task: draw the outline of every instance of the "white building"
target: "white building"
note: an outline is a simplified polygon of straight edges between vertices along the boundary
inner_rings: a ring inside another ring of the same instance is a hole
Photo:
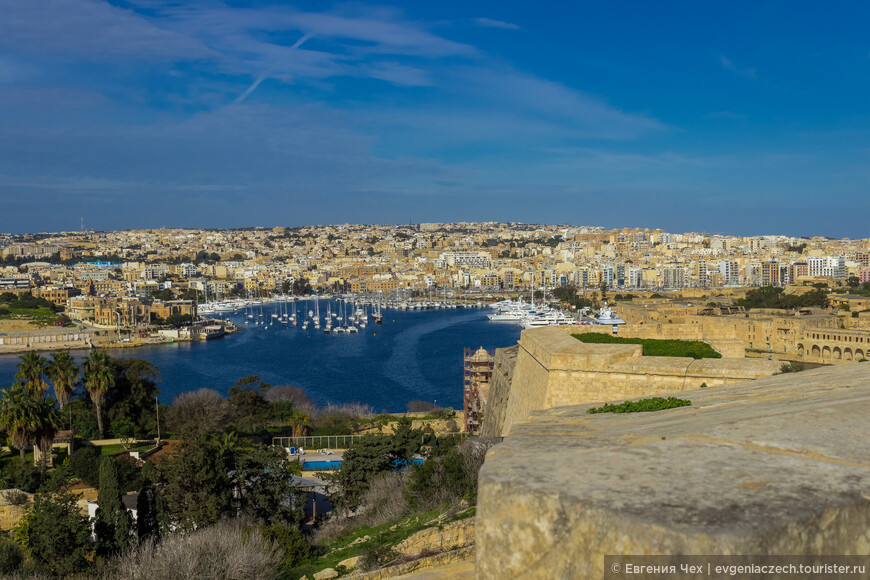
[[[487,252],[448,252],[440,255],[440,259],[444,260],[449,266],[469,266],[475,268],[490,268],[490,254]]]
[[[840,280],[845,279],[846,271],[846,262],[845,257],[808,257],[807,262],[810,276],[817,276],[830,277]]]

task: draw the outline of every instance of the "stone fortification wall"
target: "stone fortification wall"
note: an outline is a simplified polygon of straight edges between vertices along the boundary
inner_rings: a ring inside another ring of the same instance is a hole
[[[787,311],[768,309],[754,309],[741,315],[713,316],[699,315],[683,304],[645,302],[618,305],[618,312],[629,324],[619,330],[620,335],[631,337],[700,340],[707,342],[727,358],[744,358],[746,352],[767,354],[779,360],[823,364],[847,363],[865,358],[870,350],[870,325],[858,318],[814,314],[807,316],[796,316]],[[593,327],[578,332],[601,331]]]
[[[681,357],[642,357],[640,345],[584,344],[570,335],[578,327],[545,327],[524,331],[517,346],[515,363],[511,365],[511,357],[505,352],[496,351],[496,370],[490,392],[490,403],[485,411],[481,431],[483,436],[506,436],[516,422],[526,419],[533,411],[567,405],[604,402],[698,388],[703,384],[713,387],[770,375],[780,370],[781,362],[751,359],[711,359],[699,360]]]
[[[870,442],[866,417],[870,411],[870,363],[824,368],[676,395],[691,399],[692,406],[651,413],[587,415],[588,404],[535,412],[529,420],[515,425],[505,441],[491,449],[480,473],[476,528],[478,578],[604,578],[604,555],[645,554],[866,555],[870,549],[870,514],[867,490],[870,485]]]
[[[506,415],[510,396],[511,384],[519,348],[518,344],[511,347],[496,349],[495,353],[493,374],[490,383],[490,389],[483,416],[480,435],[484,437],[498,437]]]

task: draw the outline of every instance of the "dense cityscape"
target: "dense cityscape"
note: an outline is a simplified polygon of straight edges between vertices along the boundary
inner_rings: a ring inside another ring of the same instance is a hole
[[[173,298],[198,291],[200,301],[229,296],[258,296],[289,292],[298,280],[319,291],[364,292],[523,291],[571,286],[581,289],[673,290],[727,286],[779,286],[814,280],[840,284],[853,275],[862,283],[870,280],[870,241],[863,239],[798,238],[779,235],[743,237],[694,233],[670,233],[659,230],[487,223],[461,223],[400,226],[340,226],[252,228],[241,230],[142,230],[111,232],[71,232],[67,233],[0,236],[0,255],[3,259],[1,287],[31,289],[33,294],[75,311],[80,308],[68,300],[80,295],[105,297],[148,296],[169,290]]]

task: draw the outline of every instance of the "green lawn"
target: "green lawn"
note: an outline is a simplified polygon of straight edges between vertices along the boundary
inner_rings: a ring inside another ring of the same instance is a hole
[[[0,453],[0,468],[11,462],[20,462],[20,456],[17,450],[12,450],[14,451]],[[55,449],[54,454],[54,465],[60,465],[67,456],[66,448],[62,449]],[[25,456],[27,464],[33,465],[34,457],[33,451],[29,451]]]
[[[722,358],[721,354],[717,352],[707,343],[699,341],[647,339],[620,337],[602,333],[583,333],[571,335],[583,343],[602,344],[638,344],[642,345],[643,356],[690,357],[695,359],[712,358]]]
[[[143,443],[132,445],[129,450],[125,449],[121,444],[104,445],[98,446],[102,455],[108,455],[113,456],[130,451],[144,452],[154,447],[154,443]]]
[[[43,324],[50,325],[55,321],[60,320],[60,316],[47,307],[41,307],[36,309],[26,308],[2,308],[9,314],[0,314],[0,318],[13,319],[22,319],[29,320],[34,324]]]

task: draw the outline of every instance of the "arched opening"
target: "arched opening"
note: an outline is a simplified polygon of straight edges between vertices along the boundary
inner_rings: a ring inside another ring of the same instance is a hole
[[[822,358],[827,359],[831,358],[831,351],[830,347],[826,346],[824,346],[822,350]]]
[[[838,347],[834,347],[833,352],[833,358],[836,359],[841,359],[842,357],[842,352],[840,348]]]
[[[813,357],[820,357],[821,355],[821,351],[818,345],[813,345],[811,351]]]
[[[844,360],[849,360],[849,361],[853,360],[853,354],[851,349],[849,348],[845,348],[843,352],[843,356]]]
[[[796,351],[799,356],[803,356],[805,352],[804,345],[802,344],[798,344],[796,348]]]
[[[859,360],[865,357],[865,353],[860,349],[856,349],[855,352],[855,360]]]

